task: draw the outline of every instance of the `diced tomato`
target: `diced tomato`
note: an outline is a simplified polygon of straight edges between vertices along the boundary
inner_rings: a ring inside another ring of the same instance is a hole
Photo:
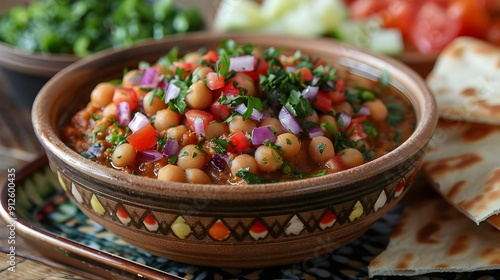
[[[231,79],[226,83],[225,83],[224,87],[221,88],[216,91],[214,95],[214,100],[217,100],[224,92],[224,95],[229,96],[238,96],[240,93],[240,89],[238,89],[234,82],[234,78],[232,79]]]
[[[209,72],[206,76],[206,84],[209,89],[214,90],[222,88],[225,84],[225,80],[224,76],[220,75],[215,72]]]
[[[173,68],[172,70],[174,74],[177,73],[177,69],[183,69],[184,71],[184,75],[183,79],[184,79],[191,74],[198,65],[195,65],[191,63],[185,62],[181,62],[175,61],[177,62],[173,62]]]
[[[325,91],[319,91],[317,94],[315,99],[312,104],[317,108],[323,111],[323,112],[327,112],[331,111],[332,101],[329,94],[324,92]]]
[[[151,148],[155,146],[157,142],[157,138],[158,134],[156,130],[152,125],[148,123],[143,127],[127,137],[127,141],[138,151],[143,151]]]
[[[330,173],[333,173],[341,171],[347,169],[344,164],[342,160],[339,156],[334,156],[325,162],[325,166],[328,168]]]
[[[411,36],[411,40],[416,49],[422,53],[431,53],[440,51],[455,38],[460,34],[460,24],[457,18],[450,18],[445,8],[431,1],[425,3],[420,9],[417,15],[416,15]]]
[[[190,131],[194,131],[194,120],[198,118],[202,118],[205,129],[209,123],[214,120],[214,116],[209,112],[203,110],[193,109],[192,109],[185,112],[185,116],[187,121],[188,127],[192,130]]]
[[[295,74],[300,77],[302,83],[308,82],[312,80],[313,80],[314,77],[310,69],[303,67],[305,68],[301,68],[295,71]]]
[[[255,58],[254,66],[254,70],[252,71],[247,71],[241,72],[245,74],[246,74],[251,77],[254,82],[259,82],[259,75],[267,75],[267,71],[269,66],[267,62],[264,58],[258,57],[260,58]]]
[[[228,151],[234,153],[241,153],[245,152],[249,150],[251,146],[249,139],[245,136],[244,132],[240,131],[236,131],[236,132],[229,136],[229,140]]]
[[[202,60],[204,60],[213,63],[217,62],[217,61],[219,58],[217,54],[214,50],[209,50],[206,54],[202,56]]]
[[[363,124],[359,122],[351,122],[351,123],[347,129],[346,130],[346,135],[348,135],[349,139],[353,140],[357,140],[364,139],[368,136],[366,132],[364,130]]]
[[[116,87],[113,96],[113,103],[116,105],[120,104],[119,103],[124,101],[128,103],[131,111],[135,109],[137,107],[138,103],[138,97],[136,91],[132,88],[120,87]]]
[[[495,22],[494,20],[488,29],[487,38],[487,39],[489,42],[498,46],[500,46],[500,20],[495,20]]]
[[[356,117],[351,119],[351,123],[363,123],[367,118],[367,116],[359,116],[361,117]]]
[[[228,105],[222,104],[218,101],[217,100],[213,102],[210,107],[210,111],[213,115],[217,121],[224,121],[230,116],[232,111],[230,107]]]
[[[486,39],[489,26],[491,24],[489,15],[487,10],[480,5],[476,0],[453,0],[450,4],[447,11],[449,17],[456,20],[460,23],[460,27],[459,36],[470,36],[481,39]]]

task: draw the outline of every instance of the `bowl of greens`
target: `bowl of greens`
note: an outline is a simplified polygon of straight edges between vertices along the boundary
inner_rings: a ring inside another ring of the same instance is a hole
[[[31,107],[34,98],[42,86],[56,73],[65,67],[81,58],[106,49],[126,47],[142,41],[160,39],[173,34],[180,34],[204,29],[204,20],[196,7],[179,7],[175,1],[167,0],[139,1],[135,0],[90,0],[86,1],[64,0],[11,0],[0,3],[0,64],[0,72],[8,83],[7,90],[14,100],[24,106]]]

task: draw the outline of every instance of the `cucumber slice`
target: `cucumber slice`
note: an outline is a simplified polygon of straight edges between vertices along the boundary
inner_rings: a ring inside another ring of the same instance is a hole
[[[403,51],[403,39],[400,31],[396,29],[383,29],[379,20],[373,19],[364,21],[346,21],[333,33],[333,37],[352,45],[361,48],[380,54],[391,55],[397,55]]]
[[[401,32],[397,29],[383,29],[379,31],[372,34],[370,38],[368,49],[376,53],[388,55],[397,55],[404,51],[404,46]]]
[[[260,6],[257,2],[249,0],[224,0],[220,2],[216,16],[214,20],[213,28],[220,31],[235,30],[257,30],[263,26],[266,22],[261,14]]]

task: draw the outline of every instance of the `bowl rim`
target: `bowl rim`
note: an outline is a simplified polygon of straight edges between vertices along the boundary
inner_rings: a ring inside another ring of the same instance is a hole
[[[146,41],[129,48],[106,50],[81,59],[60,71],[43,87],[34,102],[32,112],[32,121],[35,132],[44,149],[72,168],[87,175],[91,178],[133,193],[140,193],[158,196],[158,192],[164,192],[171,197],[189,198],[210,195],[219,200],[246,200],[250,197],[254,199],[268,199],[272,197],[287,197],[341,187],[346,184],[365,180],[381,172],[398,166],[424,148],[431,139],[437,124],[437,106],[434,98],[423,80],[417,73],[401,62],[389,57],[378,55],[335,40],[323,38],[306,40],[298,37],[245,32],[234,33],[230,32],[225,33],[206,31],[180,35],[174,35],[159,41]],[[300,50],[302,46],[313,46],[317,50],[326,51],[330,48],[340,48],[347,57],[357,61],[361,61],[376,69],[388,71],[392,79],[403,83],[409,93],[419,92],[419,99],[408,96],[416,114],[417,122],[413,134],[404,142],[392,151],[381,157],[357,167],[340,172],[323,176],[283,182],[248,185],[244,186],[209,184],[204,185],[161,181],[156,179],[133,175],[101,165],[83,157],[65,145],[58,137],[58,133],[52,129],[48,115],[45,108],[49,108],[47,97],[57,90],[58,80],[66,78],[90,62],[99,60],[107,56],[119,56],[127,53],[135,49],[146,49],[153,45],[175,46],[177,42],[193,41],[208,44],[228,38],[251,41],[271,40],[277,42],[293,41],[295,48]]]

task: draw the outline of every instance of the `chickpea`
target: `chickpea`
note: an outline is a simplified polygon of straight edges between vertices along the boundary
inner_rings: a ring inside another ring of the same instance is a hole
[[[167,131],[167,138],[176,140],[180,143],[184,134],[188,131],[187,127],[183,125],[179,125],[177,126],[168,128]]]
[[[309,146],[309,153],[311,157],[314,162],[319,163],[324,162],[336,155],[335,154],[334,147],[332,141],[328,138],[324,136],[317,136],[313,138],[312,138],[310,143]]]
[[[181,116],[181,115],[169,109],[162,109],[157,112],[155,118],[154,122],[154,126],[156,130],[161,131],[169,129],[171,127],[178,126],[180,122]]]
[[[117,110],[116,105],[114,103],[110,103],[104,108],[102,114],[103,114],[103,118],[106,118],[112,116],[116,116]]]
[[[314,111],[313,109],[312,114],[312,115],[306,117],[305,120],[305,121],[310,122],[318,123],[319,117],[315,109]]]
[[[369,108],[371,113],[368,117],[368,118],[374,122],[380,122],[385,121],[388,115],[388,110],[385,104],[380,99],[376,99],[372,101],[367,101],[362,104],[362,106]]]
[[[244,168],[249,168],[249,172],[254,174],[258,174],[258,165],[256,160],[253,156],[246,154],[243,154],[236,156],[233,160],[231,164],[231,172],[235,177],[237,172]]]
[[[167,104],[159,97],[154,95],[154,91],[150,91],[144,96],[143,101],[143,107],[146,113],[150,115],[154,115],[155,114],[160,110],[165,109],[167,108]]]
[[[212,122],[208,124],[205,130],[205,137],[208,139],[210,139],[218,137],[224,134],[228,134],[229,132],[228,123]]]
[[[323,115],[318,119],[318,123],[320,124],[324,124],[328,123],[331,125],[329,125],[335,132],[339,132],[340,131],[337,120],[333,116],[329,115]],[[329,130],[323,125],[321,125],[321,128],[327,137],[331,137],[332,136]]]
[[[190,90],[185,97],[185,101],[188,107],[192,109],[206,109],[211,105],[213,97],[213,92],[201,81],[197,81],[199,82],[194,83],[190,86]]]
[[[258,96],[257,90],[254,82],[252,78],[246,74],[239,72],[235,75],[234,80],[238,82],[237,87],[240,87],[246,90],[246,94],[250,96]]]
[[[114,166],[119,167],[124,167],[130,165],[131,165],[135,162],[136,156],[136,151],[134,147],[130,144],[126,143],[124,143],[115,148],[115,149],[112,154],[112,162]]]
[[[277,118],[273,118],[272,117],[268,118],[262,119],[259,125],[259,127],[265,126],[269,126],[273,128],[275,132],[276,135],[278,135],[282,134],[286,132],[281,123]]]
[[[237,115],[233,117],[233,118],[229,124],[229,129],[230,133],[233,133],[240,130],[246,133],[251,133],[254,128],[256,127],[256,123],[250,119],[245,120],[244,121],[242,116]]]
[[[203,82],[207,74],[211,72],[215,72],[212,68],[204,66],[200,66],[194,70],[191,81],[193,82],[191,83],[197,83],[195,82],[201,81]]]
[[[139,86],[140,84],[141,78],[141,74],[136,70],[131,70],[126,73],[122,79],[122,86],[126,87],[130,87]]]
[[[187,178],[185,170],[178,166],[169,164],[159,169],[157,178],[160,180],[174,182],[187,182]]]
[[[179,152],[177,163],[178,166],[186,170],[186,169],[191,168],[196,168],[201,169],[204,167],[205,163],[205,156],[204,152],[199,150],[197,146],[198,145],[191,144],[183,147]]]
[[[187,179],[187,182],[195,184],[208,184],[212,183],[210,178],[203,170],[195,168],[189,168],[185,170],[185,171]]]
[[[283,152],[282,156],[288,159],[293,157],[299,154],[301,145],[299,138],[295,135],[291,133],[284,133],[279,135],[278,134],[275,144],[280,147]]]
[[[93,106],[97,108],[101,108],[106,106],[112,102],[115,89],[115,85],[112,84],[107,82],[102,82],[104,83],[100,83],[92,90],[90,98],[90,102]]]
[[[275,171],[279,169],[283,163],[283,160],[278,151],[271,147],[265,146],[264,145],[258,147],[255,152],[255,157],[259,170],[266,172],[270,172]]]
[[[196,52],[190,52],[183,56],[183,58],[184,62],[189,63],[195,63],[199,61],[202,57],[202,55],[200,53]]]
[[[359,150],[352,148],[347,148],[337,153],[340,158],[343,164],[346,168],[350,168],[358,166],[364,163],[364,158],[362,154]]]
[[[343,112],[344,112],[350,115],[353,115],[354,111],[354,110],[351,104],[345,101],[337,105],[334,105],[333,108],[334,112],[338,113]]]

